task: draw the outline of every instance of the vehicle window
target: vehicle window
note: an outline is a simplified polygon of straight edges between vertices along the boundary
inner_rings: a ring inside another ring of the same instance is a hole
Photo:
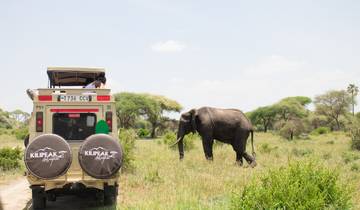
[[[62,137],[66,140],[84,140],[89,136],[95,134],[96,119],[96,115],[93,113],[55,113],[53,116],[53,133],[58,135]]]

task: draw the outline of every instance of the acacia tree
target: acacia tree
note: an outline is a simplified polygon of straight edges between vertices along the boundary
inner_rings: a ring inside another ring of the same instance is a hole
[[[353,116],[355,116],[355,112],[354,108],[356,104],[356,99],[354,98],[358,95],[359,91],[358,87],[354,84],[349,84],[349,86],[347,88],[347,92],[351,95],[351,99],[352,111]]]
[[[334,90],[335,91],[329,91],[326,93],[322,95],[316,96],[314,101],[315,107],[315,112],[321,115],[323,115],[334,121],[335,121],[337,130],[340,130],[340,122],[339,118],[346,115],[349,111],[351,102],[351,98],[350,96],[346,91],[342,90],[338,91]]]
[[[276,112],[275,108],[272,106],[263,106],[265,107],[260,107],[253,111],[249,114],[249,117],[251,121],[254,125],[261,125],[262,128],[264,132],[267,132],[268,128],[273,124],[277,113]]]
[[[183,107],[177,102],[164,96],[148,94],[136,93],[123,92],[123,93],[114,94],[116,103],[116,110],[119,121],[120,127],[127,128],[134,127],[135,121],[140,117],[147,120],[151,125],[151,137],[155,139],[157,127],[163,123],[165,119],[164,114],[167,112],[179,112]]]

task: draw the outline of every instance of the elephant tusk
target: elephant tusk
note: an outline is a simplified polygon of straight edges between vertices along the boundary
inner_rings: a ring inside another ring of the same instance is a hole
[[[169,146],[171,147],[175,146],[181,139],[181,137],[179,137],[176,142]]]

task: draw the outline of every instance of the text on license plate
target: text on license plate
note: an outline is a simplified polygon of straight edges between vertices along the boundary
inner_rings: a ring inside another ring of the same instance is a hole
[[[60,97],[60,101],[65,102],[86,102],[90,101],[89,98],[89,96],[73,95],[60,95],[62,96],[58,96]]]

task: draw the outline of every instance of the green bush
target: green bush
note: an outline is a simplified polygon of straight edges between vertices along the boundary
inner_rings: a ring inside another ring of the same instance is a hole
[[[233,193],[231,197],[231,204],[230,209],[236,210],[241,209],[297,209],[350,209],[352,205],[351,200],[351,192],[345,184],[340,183],[338,172],[324,167],[313,162],[304,163],[300,162],[290,163],[289,167],[283,167],[279,169],[271,170],[261,177],[259,182],[252,182],[245,187],[241,193]]]
[[[14,134],[16,138],[20,140],[24,140],[27,135],[29,134],[28,129],[27,127],[22,127],[24,128],[21,128],[14,130]]]
[[[197,134],[189,133],[191,134],[186,135],[183,140],[184,148],[185,151],[188,151],[194,148],[195,146],[194,140],[199,139],[199,135]],[[162,143],[169,146],[173,145],[176,142],[177,138],[176,134],[174,132],[170,131],[168,131],[161,139]],[[176,149],[177,149],[177,146],[176,148],[175,145],[171,148]]]
[[[133,166],[133,162],[135,158],[134,154],[135,142],[137,135],[135,131],[131,129],[121,129],[119,133],[119,137],[123,150],[123,162],[122,169],[126,170],[133,169],[134,165]]]
[[[326,127],[319,127],[315,129],[310,133],[313,135],[321,135],[326,134],[331,132],[330,128]]]
[[[8,147],[5,147],[0,149],[0,171],[6,171],[14,169],[20,168],[21,164],[20,163],[21,158],[22,160],[21,149],[18,147],[17,147],[13,149]]]
[[[351,144],[351,148],[356,150],[360,150],[360,123],[358,122],[354,123],[350,128]]]
[[[150,130],[149,130],[145,128],[140,128],[139,130],[138,128],[137,134],[139,138],[144,138],[149,137],[150,133],[151,133]]]

